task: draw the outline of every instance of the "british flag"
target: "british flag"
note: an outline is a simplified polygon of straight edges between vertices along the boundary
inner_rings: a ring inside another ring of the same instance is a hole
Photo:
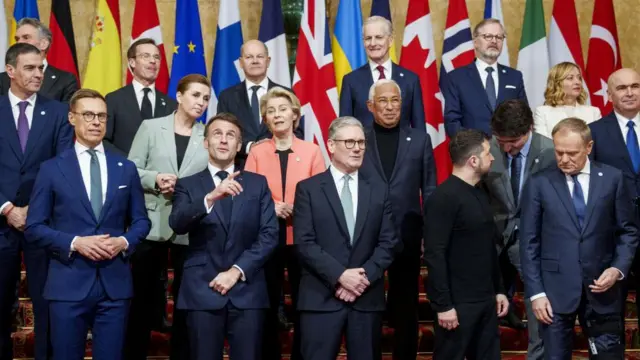
[[[474,59],[474,50],[471,29],[465,0],[450,0],[448,8],[444,38],[441,71],[441,77],[445,74],[459,67],[470,64]]]
[[[329,158],[326,146],[329,125],[338,115],[338,95],[336,87],[335,75],[329,35],[325,0],[304,0],[304,9],[301,21],[295,69],[293,81],[293,89],[300,101],[304,118],[304,126],[305,140],[312,141],[320,146],[326,162],[329,163]]]

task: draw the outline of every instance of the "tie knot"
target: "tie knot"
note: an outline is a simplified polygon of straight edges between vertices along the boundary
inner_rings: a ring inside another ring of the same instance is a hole
[[[93,149],[87,149],[88,154],[89,153],[92,158],[96,158],[97,156],[97,150]]]
[[[379,65],[375,68],[381,73],[384,73],[385,68],[383,67],[385,66]]]
[[[494,71],[494,68],[492,67],[488,67],[484,69],[486,70],[485,71],[490,74]]]
[[[575,174],[571,175],[572,178],[575,184],[576,183],[578,182],[578,177],[580,173]]]
[[[227,177],[229,175],[227,171],[222,170],[222,171],[217,171],[216,176],[218,176],[223,182]]]
[[[255,93],[262,87],[259,85],[255,85],[251,87],[251,90]]]
[[[351,180],[351,176],[347,174],[348,175],[344,175],[343,177],[345,184],[349,184],[347,183]]]
[[[142,89],[145,96],[147,96],[151,91],[151,89],[147,87],[146,87]]]
[[[635,125],[634,121],[630,120],[627,123],[627,127],[631,128],[630,129],[634,127],[635,127]]]
[[[26,101],[22,101],[18,103],[19,109],[22,112],[24,112],[29,104],[30,103]]]

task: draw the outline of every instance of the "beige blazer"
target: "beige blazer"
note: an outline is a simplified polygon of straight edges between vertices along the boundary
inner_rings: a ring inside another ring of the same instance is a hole
[[[552,139],[551,134],[554,126],[562,120],[569,117],[575,117],[583,120],[588,124],[602,118],[599,108],[587,105],[567,106],[558,106],[554,107],[546,105],[536,107],[534,114],[534,126],[535,132]]]
[[[196,122],[193,127],[191,137],[180,168],[178,170],[174,128],[174,113],[167,116],[143,121],[134,138],[128,158],[136,164],[145,194],[145,200],[148,216],[152,223],[152,228],[146,239],[156,241],[171,241],[177,244],[188,245],[188,235],[176,235],[169,226],[168,220],[172,207],[172,194],[165,195],[156,190],[156,176],[160,173],[168,173],[175,174],[180,178],[186,177],[199,172],[207,167],[208,159],[208,153],[203,144],[204,138],[204,125]]]

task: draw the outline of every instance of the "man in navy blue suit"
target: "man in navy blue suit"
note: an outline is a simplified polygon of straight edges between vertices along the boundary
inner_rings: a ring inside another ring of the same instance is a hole
[[[534,313],[541,324],[546,359],[570,359],[573,342],[573,331],[577,315],[588,338],[591,356],[600,359],[622,359],[624,355],[623,335],[624,321],[621,315],[622,287],[620,282],[628,273],[633,261],[638,241],[638,232],[632,201],[620,170],[587,158],[593,147],[590,129],[583,120],[568,117],[557,124],[552,131],[557,163],[555,167],[533,174],[525,186],[522,199],[520,247],[525,293],[531,300]]]
[[[504,101],[510,99],[521,99],[527,102],[522,73],[518,70],[496,63],[506,40],[504,29],[500,22],[495,19],[485,19],[474,28],[473,35],[476,60],[470,64],[456,69],[441,77],[440,86],[445,102],[444,118],[447,135],[451,137],[464,128],[483,130],[487,135],[492,136],[490,124],[492,115],[497,106]]]
[[[436,171],[431,140],[426,132],[400,125],[400,112],[402,101],[398,84],[390,79],[383,79],[372,85],[368,106],[374,118],[373,128],[366,130],[367,146],[361,172],[367,178],[388,187],[389,197],[394,215],[396,231],[403,244],[403,250],[389,267],[389,290],[387,300],[387,306],[394,329],[394,359],[415,359],[418,348],[418,304],[420,260],[423,223],[421,199],[426,200],[436,187]]]
[[[381,79],[393,79],[400,86],[402,98],[401,118],[400,122],[401,126],[410,127],[426,132],[424,111],[420,81],[416,74],[392,62],[389,51],[393,40],[393,29],[390,21],[380,16],[372,16],[365,21],[363,27],[364,45],[368,60],[366,64],[344,76],[341,88],[339,110],[340,116],[353,116],[362,122],[365,127],[372,126],[374,119],[367,106],[367,102],[369,98],[369,89],[374,82]]]
[[[138,243],[149,234],[151,224],[147,216],[142,187],[135,165],[124,157],[104,150],[103,139],[106,131],[107,109],[105,98],[93,89],[79,89],[70,100],[69,122],[75,127],[76,142],[73,148],[43,163],[36,179],[31,198],[25,234],[28,243],[33,246],[46,248],[50,255],[49,268],[43,295],[49,302],[49,318],[53,360],[80,360],[84,358],[87,332],[91,327],[93,342],[93,358],[121,360],[130,298],[133,294],[131,273],[128,259]]]
[[[339,352],[342,335],[346,334],[346,343],[349,359],[362,360],[381,359],[382,314],[385,309],[385,296],[384,273],[403,246],[396,233],[388,186],[365,176],[360,171],[367,143],[362,124],[354,117],[342,117],[333,121],[329,128],[328,148],[333,157],[329,170],[298,183],[294,205],[294,241],[302,267],[302,272],[298,298],[298,308],[300,312],[301,348],[303,358],[307,360],[334,360]]]
[[[187,321],[192,360],[222,359],[225,337],[229,341],[231,359],[248,360],[260,359],[262,331],[266,308],[270,306],[263,266],[278,244],[278,227],[274,204],[266,179],[261,175],[237,170],[234,165],[235,157],[242,147],[242,131],[237,118],[230,113],[219,113],[206,124],[204,145],[209,151],[209,164],[202,172],[179,180],[176,185],[173,206],[169,221],[171,228],[178,234],[189,234],[189,246],[184,265],[184,272],[177,305],[179,309],[188,310]]]
[[[47,359],[48,345],[47,334],[48,306],[42,295],[47,272],[47,256],[44,249],[36,248],[25,243],[23,233],[29,206],[29,201],[35,179],[41,164],[73,146],[73,131],[67,119],[68,106],[37,94],[43,81],[43,60],[39,49],[32,45],[24,43],[18,43],[9,48],[5,56],[6,72],[10,79],[10,88],[6,96],[0,97],[0,139],[0,202],[0,272],[0,360],[13,360],[11,335],[12,311],[20,269],[20,250],[24,250],[24,258],[27,270],[29,293],[33,302],[35,319],[35,356],[36,360]]]

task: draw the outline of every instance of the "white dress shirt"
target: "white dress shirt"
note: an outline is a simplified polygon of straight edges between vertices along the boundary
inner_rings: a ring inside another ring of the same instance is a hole
[[[356,171],[349,174],[351,176],[351,180],[349,182],[349,189],[351,192],[353,207],[353,217],[354,221],[357,217],[358,197],[358,172]],[[340,197],[345,183],[344,176],[347,175],[336,168],[332,165],[329,168],[338,192],[338,196]]]
[[[640,147],[640,113],[636,114],[636,116],[632,119],[628,119],[614,111],[614,113],[618,121],[620,129],[622,133],[623,140],[626,144],[627,140],[627,136],[629,131],[627,124],[629,120],[633,121],[635,125],[634,127],[637,135],[638,141]]]
[[[381,64],[380,64],[370,61],[369,64],[374,82],[376,82],[380,77],[380,73],[378,69],[376,68],[380,65],[382,65],[384,69],[384,74],[386,79],[392,79],[392,62],[390,58],[385,62]]]
[[[29,105],[26,107],[25,112],[29,125],[29,129],[31,129],[32,125],[34,109],[37,96],[37,93],[35,93],[28,98],[24,100],[20,99],[16,96],[9,89],[8,96],[10,103],[16,128],[17,130],[18,124],[18,120],[20,112],[19,106],[18,104],[23,101],[27,101]]]
[[[137,103],[141,111],[142,102],[144,95],[144,87],[141,83],[134,79],[132,82],[132,84],[136,97]],[[146,87],[152,90],[148,94],[149,101],[150,99],[152,109],[152,113],[155,114],[155,104],[156,94],[155,83],[154,83]]]
[[[496,100],[498,96],[499,87],[499,83],[498,68],[497,63],[490,65],[482,60],[477,58],[475,62],[477,68],[484,88],[486,89],[487,78],[489,74],[486,70],[486,68],[490,67],[494,70],[491,75],[494,81],[496,94]]]
[[[556,124],[562,120],[571,117],[579,118],[588,124],[602,118],[599,108],[587,105],[577,105],[573,106],[567,105],[552,106],[548,105],[537,106],[534,112],[534,130],[538,133],[549,138],[552,137],[551,133]]]

